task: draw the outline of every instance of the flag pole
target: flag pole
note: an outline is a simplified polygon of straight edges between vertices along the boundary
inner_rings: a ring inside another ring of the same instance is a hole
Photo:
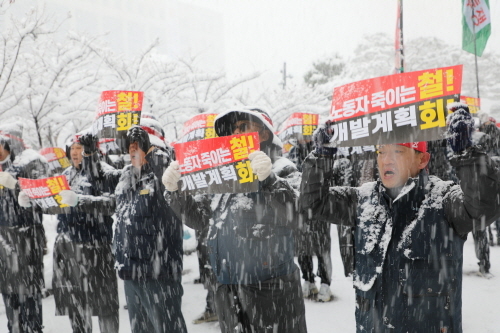
[[[400,68],[401,68],[400,72],[402,73],[405,71],[404,64],[405,64],[404,59],[404,49],[403,45],[404,41],[403,36],[403,0],[400,0],[400,7],[401,5],[400,12]]]
[[[397,0],[398,6],[396,27],[395,40],[395,56],[394,73],[403,73],[405,70],[404,48],[403,41],[403,13],[402,15],[403,9],[402,5],[403,0]]]
[[[477,52],[476,37],[474,20],[475,12],[474,1],[471,1],[472,7],[472,15],[471,19],[473,32],[474,48],[475,64],[476,83],[477,91],[477,95],[478,101],[480,98],[479,80],[478,69]]]

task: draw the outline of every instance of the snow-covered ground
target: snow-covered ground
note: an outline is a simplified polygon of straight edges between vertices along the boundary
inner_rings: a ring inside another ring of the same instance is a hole
[[[469,274],[464,274],[463,291],[463,327],[465,333],[478,332],[484,333],[491,332],[500,332],[500,320],[498,303],[500,299],[500,246],[491,247],[492,273],[497,275],[490,279],[482,278],[469,273],[477,271],[477,261],[475,257],[473,241],[471,235],[465,245],[464,254],[464,271]],[[317,303],[310,301],[306,301],[306,318],[309,333],[355,332],[354,311],[354,293],[351,279],[343,276],[343,271],[338,248],[338,241],[336,228],[332,228],[332,249],[333,271],[331,288],[336,298],[332,303]],[[204,333],[219,332],[218,323],[212,323],[195,325],[191,323],[204,309],[206,292],[201,284],[194,284],[193,280],[199,276],[196,253],[184,256],[184,264],[185,274],[183,278],[184,293],[183,302],[183,312],[189,333]],[[43,308],[45,333],[72,333],[68,317],[56,317],[54,300],[52,296],[43,299]],[[123,285],[120,280],[119,286],[120,302],[120,333],[131,333],[127,310],[123,309],[124,300]],[[46,218],[45,225],[51,252],[55,233],[55,222],[53,218]],[[0,302],[0,332],[7,332],[7,322],[3,302]],[[50,253],[45,258],[47,284],[50,285],[52,266],[52,258]],[[100,332],[96,316],[93,323],[95,333]],[[189,248],[193,245],[192,238],[186,242]]]

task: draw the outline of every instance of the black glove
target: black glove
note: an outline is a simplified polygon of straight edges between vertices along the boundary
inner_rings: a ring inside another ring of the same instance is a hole
[[[328,156],[332,156],[336,154],[337,149],[330,141],[333,135],[334,131],[332,125],[335,124],[331,121],[327,121],[325,124],[318,126],[317,130],[313,133],[313,139],[315,150],[318,155]]]
[[[139,147],[143,152],[147,153],[149,150],[151,146],[149,135],[145,130],[138,126],[133,126],[128,130],[127,135],[127,147],[129,147],[131,143],[137,142]]]
[[[455,111],[449,117],[448,131],[449,133],[448,142],[450,146],[455,153],[460,153],[472,145],[472,133],[474,126],[474,121],[470,113],[464,109],[460,108]]]
[[[79,143],[84,146],[84,152],[87,156],[88,155],[92,154],[98,150],[97,145],[98,140],[97,136],[92,134],[93,133],[85,133],[78,138]]]

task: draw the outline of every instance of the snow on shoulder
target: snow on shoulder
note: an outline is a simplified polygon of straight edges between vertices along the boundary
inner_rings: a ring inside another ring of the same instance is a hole
[[[26,165],[33,161],[38,160],[42,161],[43,163],[47,163],[47,160],[41,155],[37,152],[32,149],[25,149],[21,154],[16,156],[15,160],[13,163],[14,166],[21,166]]]

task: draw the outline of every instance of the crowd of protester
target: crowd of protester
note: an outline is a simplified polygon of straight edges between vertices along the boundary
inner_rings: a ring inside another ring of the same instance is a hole
[[[71,188],[60,193],[61,203],[68,206],[63,213],[57,211],[57,235],[54,246],[53,281],[43,281],[43,260],[47,247],[42,221],[44,214],[56,214],[34,203],[18,184],[18,178],[40,179],[51,176],[46,160],[37,152],[25,147],[19,123],[0,125],[0,286],[7,315],[9,332],[43,333],[42,310],[42,291],[48,283],[52,284],[57,315],[68,316],[74,333],[92,333],[92,316],[98,316],[101,332],[115,333],[119,331],[117,278],[123,279],[131,332],[187,332],[182,310],[183,224],[196,230],[201,281],[207,291],[205,310],[195,323],[218,321],[222,333],[307,333],[304,298],[326,303],[333,299],[330,225],[337,224],[340,248],[345,275],[352,275],[356,301],[355,313],[357,332],[461,332],[463,245],[469,232],[473,234],[480,274],[489,275],[489,246],[494,244],[490,224],[500,225],[500,174],[496,160],[500,152],[500,132],[492,118],[485,114],[474,120],[465,104],[455,103],[449,107],[448,138],[440,141],[387,144],[364,150],[339,149],[331,142],[333,127],[330,121],[320,124],[309,141],[293,141],[293,148],[283,157],[283,147],[268,113],[258,106],[234,109],[218,114],[213,125],[219,137],[255,132],[259,133],[260,149],[247,156],[259,183],[257,192],[190,195],[181,191],[181,170],[172,147],[165,143],[162,126],[151,115],[128,130],[126,140],[127,156],[111,158],[99,150],[98,139],[90,130],[74,134],[67,140],[65,150],[71,165],[62,172]],[[314,269],[313,256],[317,256],[317,273]]]

